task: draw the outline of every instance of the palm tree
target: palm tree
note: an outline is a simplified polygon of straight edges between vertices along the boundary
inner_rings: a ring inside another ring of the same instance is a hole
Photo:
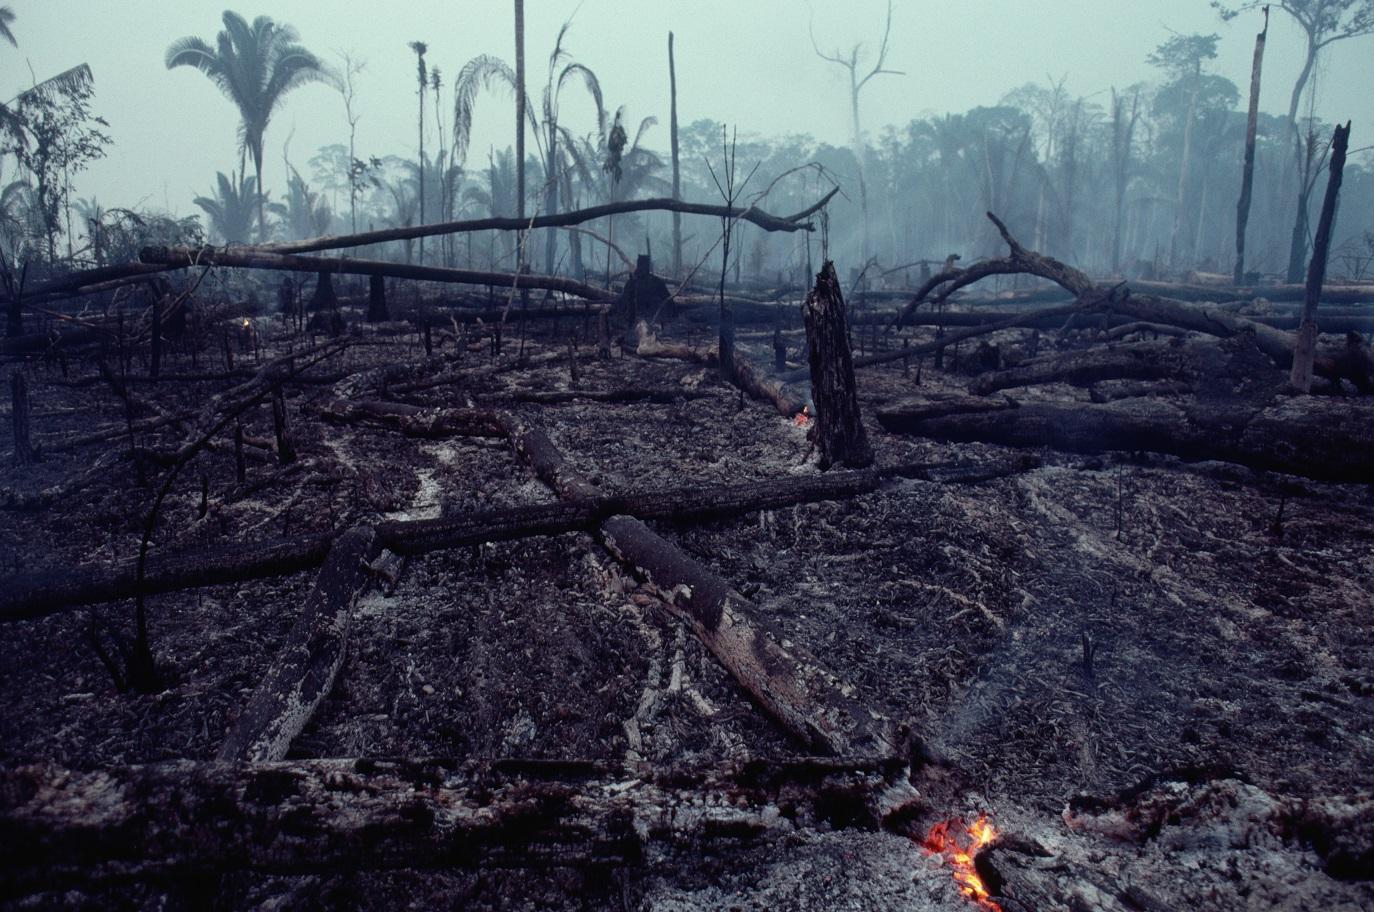
[[[268,208],[277,216],[285,238],[289,240],[322,236],[329,232],[334,217],[329,204],[320,192],[312,190],[296,169],[291,167],[288,183],[288,192],[284,202],[268,204]]]
[[[242,243],[246,241],[252,226],[255,199],[260,200],[255,179],[251,177],[235,179],[218,171],[216,189],[211,197],[198,196],[193,201],[209,217],[211,230],[227,243]]]
[[[242,165],[245,152],[252,154],[257,177],[259,237],[266,238],[265,202],[262,174],[264,133],[273,114],[287,92],[307,83],[327,79],[328,72],[321,60],[298,43],[299,35],[293,27],[276,24],[270,17],[259,16],[250,24],[236,13],[226,10],[222,16],[225,29],[218,33],[215,48],[195,36],[182,38],[170,45],[166,54],[166,67],[194,66],[206,75],[237,107],[240,115],[240,153]]]

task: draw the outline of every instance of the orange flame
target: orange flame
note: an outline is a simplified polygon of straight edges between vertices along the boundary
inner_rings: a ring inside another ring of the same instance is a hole
[[[971,824],[965,824],[961,817],[939,822],[931,827],[921,845],[928,853],[941,855],[953,868],[953,876],[961,892],[988,912],[1001,912],[1001,907],[993,900],[973,865],[973,857],[996,838],[997,832],[985,815],[980,814]]]
[[[798,427],[807,427],[811,422],[809,415],[809,408],[804,404],[802,411],[796,414],[793,419],[793,424]]]

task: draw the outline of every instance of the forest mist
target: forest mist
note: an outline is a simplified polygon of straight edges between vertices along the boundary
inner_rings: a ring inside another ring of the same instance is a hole
[[[743,174],[754,171],[742,198],[774,213],[797,212],[838,184],[824,233],[780,238],[744,225],[731,253],[733,275],[802,281],[824,253],[873,282],[906,287],[916,271],[956,253],[965,262],[997,253],[1000,239],[982,212],[995,210],[1024,242],[1091,272],[1135,277],[1231,271],[1245,137],[1252,42],[1264,19],[1256,4],[1232,4],[1229,19],[1202,0],[1181,0],[1143,13],[1127,4],[1058,3],[1032,12],[1038,33],[1006,3],[972,3],[962,12],[905,3],[870,1],[846,15],[828,4],[555,4],[529,13],[525,214],[671,193],[667,33],[676,30],[683,200],[720,202],[709,168],[721,166],[728,130]],[[45,114],[52,155],[16,134],[1,164],[0,240],[9,259],[42,270],[131,260],[144,243],[256,242],[517,213],[512,91],[484,60],[514,63],[510,4],[416,4],[365,28],[332,13],[330,4],[290,2],[237,10],[248,24],[261,14],[293,32],[320,67],[274,101],[262,140],[263,194],[241,140],[241,112],[193,67],[166,68],[170,46],[187,36],[213,43],[224,26],[218,5],[196,2],[168,11],[134,3],[120,16],[129,37],[108,48],[109,13],[51,4],[8,4],[14,46],[0,51],[12,92],[92,63],[78,94]],[[1370,3],[1321,1],[1274,6],[1260,99],[1246,272],[1290,281],[1300,194],[1315,217],[1332,124],[1354,118],[1355,130],[1331,268],[1333,279],[1367,277],[1374,238],[1374,162],[1358,125],[1371,105]],[[514,253],[509,238],[481,235],[461,241],[395,243],[373,257],[432,263],[509,270]],[[535,237],[529,260],[534,271],[606,275],[626,265],[599,240],[559,231],[556,238]],[[663,264],[673,246],[668,213],[601,219],[591,227],[630,256],[649,248]],[[1295,96],[1308,44],[1298,16],[1315,7],[1337,10],[1312,69]],[[682,260],[689,266],[707,257],[718,232],[692,223],[684,235]],[[853,110],[844,59],[854,51],[859,79],[871,71],[885,47],[883,70],[864,85]],[[627,138],[618,172],[608,166],[618,122]],[[343,90],[351,69],[353,143]],[[23,118],[24,93],[10,104]]]

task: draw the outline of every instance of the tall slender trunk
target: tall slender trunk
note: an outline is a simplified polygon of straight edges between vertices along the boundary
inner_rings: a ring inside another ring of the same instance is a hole
[[[1291,93],[1288,115],[1288,121],[1294,144],[1294,155],[1291,161],[1291,173],[1298,177],[1298,205],[1290,240],[1290,252],[1285,281],[1291,284],[1301,280],[1307,248],[1306,244],[1308,224],[1308,202],[1311,187],[1307,179],[1304,157],[1306,152],[1306,164],[1310,166],[1311,155],[1298,124],[1297,116],[1302,94],[1313,70],[1318,49],[1313,36],[1309,33],[1307,51],[1302,69]]]
[[[525,135],[526,101],[524,40],[524,0],[514,0],[515,17],[516,69],[516,195],[517,217],[523,219],[525,215]]]
[[[1268,28],[1268,7],[1265,7],[1265,24],[1261,32],[1257,34],[1253,59],[1241,189],[1237,207],[1235,251],[1236,255],[1233,274],[1233,282],[1238,286],[1244,281],[1245,249],[1245,238],[1252,198],[1258,111],[1262,64]]]
[[[1336,215],[1350,131],[1350,121],[1343,126],[1337,126],[1332,139],[1328,181],[1314,242],[1313,255],[1307,273],[1302,319],[1298,334],[1290,380],[1292,385],[1303,392],[1310,392],[1317,331],[1315,317],[1326,270],[1331,235]]]
[[[1188,109],[1184,126],[1183,140],[1175,207],[1175,215],[1170,237],[1169,265],[1173,270],[1178,267],[1178,242],[1182,227],[1185,197],[1191,153],[1191,147],[1197,103],[1200,90],[1200,73],[1201,65],[1200,60],[1195,67]]]
[[[1314,135],[1311,130],[1303,143],[1297,167],[1298,187],[1298,204],[1293,227],[1290,236],[1290,249],[1286,280],[1290,284],[1295,284],[1301,280],[1307,251],[1307,238],[1309,227],[1309,214],[1310,196],[1314,183],[1312,172],[1316,158],[1316,144]]]
[[[259,242],[265,242],[267,238],[265,220],[265,195],[262,174],[262,153],[260,148],[256,148],[253,153],[257,180],[257,203],[259,227]]]
[[[855,68],[850,66],[851,84],[851,106],[854,152],[856,159],[862,218],[861,253],[861,270],[867,265],[870,253],[869,203],[866,184],[864,161],[864,149],[861,131],[859,103],[859,93],[860,89]]]
[[[425,178],[426,160],[424,144],[424,102],[426,86],[424,75],[423,57],[419,55],[419,113],[418,117],[419,171],[418,175],[419,187],[419,222],[422,226],[426,223],[425,210]],[[419,260],[423,265],[424,259],[424,240],[422,236],[419,240]]]
[[[544,197],[544,212],[550,216],[558,212],[557,201],[557,124],[551,112],[547,112],[549,118],[547,142],[547,150],[546,185]],[[545,246],[546,274],[554,275],[557,246],[557,229],[546,229]]]
[[[679,144],[676,77],[675,72],[674,35],[670,30],[668,37],[668,48],[670,79],[670,134],[672,173],[672,196],[675,201],[681,199]],[[672,270],[675,278],[680,278],[682,273],[682,250],[681,213],[672,212]]]

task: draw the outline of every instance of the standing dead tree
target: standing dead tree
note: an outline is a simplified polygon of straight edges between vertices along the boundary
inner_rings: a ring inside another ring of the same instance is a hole
[[[836,463],[853,468],[870,465],[874,458],[860,415],[849,340],[845,304],[833,262],[826,261],[803,305],[803,310],[808,346],[812,395],[815,412],[814,434],[821,454],[821,468],[826,469]]]
[[[1332,141],[1328,183],[1314,241],[1313,253],[1308,272],[1301,324],[1298,331],[1290,378],[1291,385],[1303,392],[1310,392],[1316,349],[1317,330],[1315,318],[1329,255],[1330,238],[1334,223],[1346,156],[1351,125],[1348,121],[1344,126],[1336,126]]]
[[[813,23],[808,24],[814,52],[822,59],[840,66],[847,71],[849,78],[850,105],[852,120],[852,140],[858,168],[858,178],[863,226],[861,259],[864,264],[868,263],[870,254],[870,228],[869,205],[864,172],[864,144],[862,136],[860,116],[860,94],[865,85],[874,78],[881,75],[906,75],[901,71],[886,69],[885,64],[888,51],[892,19],[892,4],[889,0],[884,32],[875,62],[866,74],[860,75],[863,43],[856,43],[846,55],[837,49],[828,53],[821,50],[815,39]]]
[[[1257,34],[1253,59],[1241,191],[1237,206],[1236,237],[1236,258],[1233,275],[1234,284],[1240,285],[1244,278],[1245,237],[1251,203],[1254,171],[1259,98],[1262,64],[1269,22],[1269,9],[1266,5],[1264,9],[1264,28]]]

